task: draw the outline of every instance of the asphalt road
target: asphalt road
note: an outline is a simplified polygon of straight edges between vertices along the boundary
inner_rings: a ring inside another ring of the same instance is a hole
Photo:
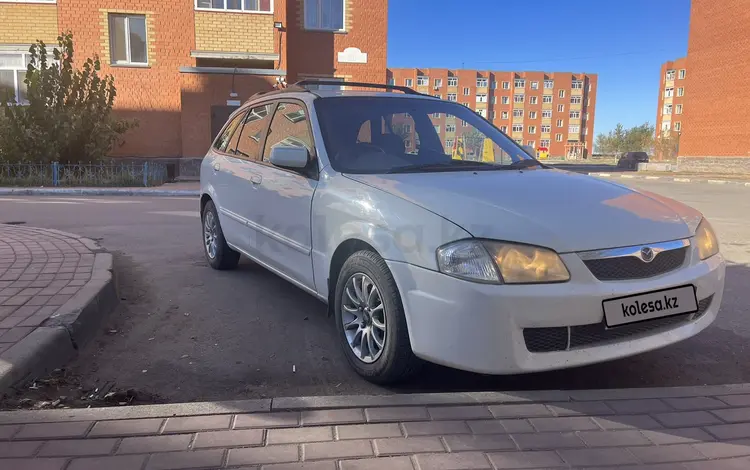
[[[114,381],[117,387],[134,388],[156,394],[170,401],[188,401],[280,396],[403,393],[422,391],[561,389],[688,385],[750,382],[750,363],[747,359],[750,330],[750,189],[743,186],[644,182],[632,182],[634,186],[670,196],[699,208],[710,218],[722,241],[722,251],[730,262],[722,311],[716,323],[697,337],[665,349],[614,362],[556,372],[504,377],[489,377],[432,366],[410,384],[386,389],[364,382],[349,369],[336,341],[331,319],[327,318],[323,304],[272,274],[246,261],[234,272],[214,272],[205,263],[202,252],[197,202],[193,199],[117,197],[101,198],[78,198],[24,197],[0,198],[0,222],[14,222],[75,232],[101,241],[104,246],[115,253],[120,273],[121,305],[104,323],[98,336],[84,348],[69,369],[82,376],[86,385]]]

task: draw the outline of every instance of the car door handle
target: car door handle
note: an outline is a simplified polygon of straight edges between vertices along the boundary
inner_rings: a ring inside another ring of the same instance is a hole
[[[260,175],[252,175],[250,179],[253,184],[260,184],[262,181],[262,176]]]
[[[221,165],[217,162],[213,164],[213,170],[216,171],[220,171]]]

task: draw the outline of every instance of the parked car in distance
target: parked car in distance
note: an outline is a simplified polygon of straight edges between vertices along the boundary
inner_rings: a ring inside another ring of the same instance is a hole
[[[372,382],[387,383],[407,379],[425,361],[487,374],[509,374],[567,368],[626,357],[685,340],[708,327],[717,317],[724,289],[725,263],[710,223],[696,210],[670,199],[584,175],[544,167],[498,129],[465,106],[420,94],[403,87],[349,83],[345,86],[386,88],[389,92],[310,89],[303,81],[284,90],[255,95],[231,116],[202,161],[200,211],[206,261],[215,269],[233,269],[243,255],[328,304],[343,354],[358,373]],[[441,135],[432,120],[434,115],[455,123],[461,151]]]
[[[625,152],[618,160],[617,167],[627,169],[638,169],[638,163],[649,163],[649,158],[647,152]]]

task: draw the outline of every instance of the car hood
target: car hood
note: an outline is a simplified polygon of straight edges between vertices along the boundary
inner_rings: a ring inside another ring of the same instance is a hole
[[[384,175],[345,175],[352,179],[410,201],[455,223],[476,237],[525,243],[548,247],[561,253],[646,244],[691,237],[702,216],[699,212],[679,202],[651,193],[631,189],[608,181],[570,172],[546,170],[517,170],[411,173]]]

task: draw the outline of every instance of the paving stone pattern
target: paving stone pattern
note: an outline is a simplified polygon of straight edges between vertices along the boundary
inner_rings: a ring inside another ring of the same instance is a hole
[[[131,419],[104,419],[113,415],[107,409],[0,413],[0,468],[65,470],[106,469],[249,469],[260,470],[315,469],[337,470],[356,469],[419,470],[444,469],[589,468],[645,469],[750,469],[750,415],[747,406],[750,394],[740,394],[673,398],[619,399],[450,406],[390,406],[251,413],[232,412],[188,416],[178,409],[192,404],[132,408],[127,410]]]
[[[52,316],[91,279],[95,255],[80,239],[55,231],[36,228],[0,224],[0,354],[22,339]]]

